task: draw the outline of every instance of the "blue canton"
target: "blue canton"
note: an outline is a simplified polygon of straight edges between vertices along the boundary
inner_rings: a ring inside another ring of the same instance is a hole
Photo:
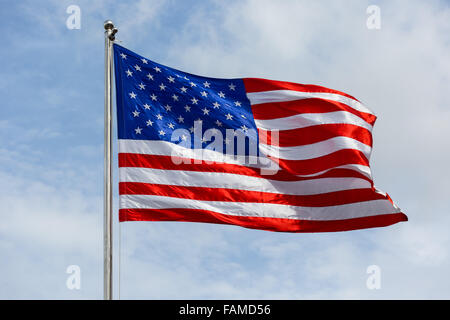
[[[207,148],[215,138],[215,134],[222,134],[224,154],[231,139],[235,140],[240,133],[245,137],[245,154],[249,154],[250,144],[258,145],[258,135],[250,104],[245,92],[244,84],[242,79],[220,79],[203,77],[187,73],[156,63],[137,54],[121,46],[114,44],[114,55],[119,139],[154,140],[161,140],[193,148]],[[242,150],[238,152],[237,143],[233,143],[234,147],[234,154],[242,154]],[[230,136],[230,129],[234,130],[235,134]],[[201,131],[198,136],[198,127]]]

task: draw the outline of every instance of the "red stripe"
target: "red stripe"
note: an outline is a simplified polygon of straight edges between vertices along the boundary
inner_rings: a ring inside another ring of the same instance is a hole
[[[341,220],[324,221],[306,220],[301,220],[278,218],[249,217],[243,216],[234,216],[222,214],[212,211],[193,209],[186,209],[175,208],[171,209],[119,209],[119,219],[121,222],[126,221],[173,221],[196,222],[223,224],[230,224],[248,228],[281,232],[328,232],[345,231],[368,228],[389,226],[401,221],[407,221],[407,217],[403,213],[379,215],[375,216],[357,218]]]
[[[291,101],[266,103],[262,104],[252,105],[252,110],[254,118],[258,120],[267,120],[292,116],[294,115],[308,113],[323,113],[341,111],[346,111],[355,115],[361,118],[368,123],[373,126],[376,120],[376,116],[375,115],[359,111],[345,104],[335,101],[316,98],[309,98],[307,99],[303,99]]]
[[[281,181],[298,181],[311,180],[325,178],[341,178],[350,177],[363,179],[372,182],[371,179],[360,173],[349,169],[333,169],[323,174],[308,178],[298,177],[284,170],[279,171],[273,175],[261,175],[259,168],[255,168],[232,164],[218,163],[213,164],[204,162],[200,164],[192,163],[187,163],[187,161],[193,162],[192,159],[177,157],[178,162],[175,163],[171,156],[125,153],[119,153],[118,159],[119,161],[119,167],[139,167],[156,169],[169,170],[191,171],[202,172],[208,172],[229,173]]]
[[[306,160],[295,160],[277,159],[273,157],[270,157],[278,162],[279,166],[286,171],[295,175],[305,175],[314,174],[331,168],[349,164],[355,164],[369,166],[369,161],[361,151],[353,149],[343,149],[324,156]]]
[[[313,195],[294,195],[254,191],[241,190],[224,188],[196,187],[130,182],[119,182],[119,194],[155,195],[162,196],[205,201],[242,202],[279,204],[286,205],[309,207],[321,207],[334,206],[373,200],[382,200],[387,198],[381,194],[371,189],[362,189],[346,190]]]
[[[287,147],[305,145],[315,143],[336,137],[343,136],[351,138],[361,142],[371,147],[373,142],[371,132],[365,128],[356,125],[348,124],[324,124],[320,125],[312,126],[309,127],[278,131],[278,143],[276,143],[276,137],[272,142],[272,132],[262,129],[258,129],[259,137],[259,141],[262,143],[272,145],[277,145],[283,147]]]
[[[291,82],[270,80],[266,79],[256,78],[244,78],[243,80],[246,92],[248,93],[255,92],[269,91],[278,90],[290,90],[304,92],[313,92],[330,93],[342,95],[352,99],[358,101],[356,98],[343,92],[331,89],[321,86],[306,84],[300,84]]]

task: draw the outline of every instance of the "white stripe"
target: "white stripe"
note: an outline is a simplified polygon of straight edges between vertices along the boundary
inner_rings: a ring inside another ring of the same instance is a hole
[[[320,113],[298,114],[292,116],[267,120],[259,120],[255,119],[255,123],[258,128],[269,130],[286,130],[309,127],[311,126],[325,124],[353,124],[367,129],[372,132],[372,126],[361,118],[351,113],[344,111],[335,111],[337,112]]]
[[[120,209],[157,209],[186,208],[207,210],[229,215],[238,216],[268,217],[275,218],[318,220],[326,221],[356,218],[384,214],[397,213],[397,211],[388,200],[375,200],[363,202],[326,207],[305,207],[265,203],[224,202],[218,201],[203,201],[188,199],[149,195],[120,195]]]
[[[326,140],[311,144],[298,146],[286,147],[272,146],[274,145],[259,144],[260,150],[263,154],[281,159],[292,160],[306,160],[324,156],[343,149],[355,149],[363,152],[366,157],[370,160],[371,147],[356,140],[348,137],[338,136]]]
[[[312,195],[344,190],[366,188],[371,188],[371,183],[365,179],[353,178],[323,178],[311,180],[297,181],[283,181],[271,180],[258,177],[245,176],[231,173],[186,171],[178,170],[166,170],[146,168],[128,167],[121,167],[119,170],[119,182],[135,182],[182,186],[234,189],[296,195]]]
[[[338,94],[331,93],[309,92],[304,92],[289,90],[273,90],[275,91],[270,91],[247,93],[247,97],[252,105],[275,102],[291,101],[296,100],[312,98],[317,98],[335,101],[348,105],[354,109],[365,113],[374,114],[374,113],[361,103],[358,101],[342,95]]]
[[[348,165],[344,165],[327,169],[313,174],[301,175],[297,175],[295,176],[302,177],[312,177],[320,175],[332,170],[337,169],[348,169],[356,171],[362,174],[368,178],[372,180],[372,176],[370,167],[368,166],[356,164],[346,164]]]

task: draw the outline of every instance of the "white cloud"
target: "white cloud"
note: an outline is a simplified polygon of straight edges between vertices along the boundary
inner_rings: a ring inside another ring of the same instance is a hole
[[[3,222],[0,226],[0,246],[3,260],[8,262],[2,266],[2,279],[3,289],[0,294],[3,299],[64,298],[94,298],[99,296],[101,283],[100,272],[98,268],[98,257],[102,255],[101,242],[101,198],[83,195],[74,185],[74,189],[53,187],[50,183],[42,183],[31,178],[22,178],[12,173],[0,172],[0,179],[2,183],[0,189],[0,211]],[[82,272],[82,284],[84,291],[71,291],[66,288],[65,283],[67,277],[66,268],[72,264],[80,265]]]

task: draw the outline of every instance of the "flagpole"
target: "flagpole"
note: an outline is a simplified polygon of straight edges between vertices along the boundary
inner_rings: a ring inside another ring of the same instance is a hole
[[[105,97],[104,114],[105,118],[104,129],[104,235],[104,300],[112,300],[112,287],[113,283],[112,278],[112,230],[112,68],[112,45],[117,31],[111,20],[104,21],[105,37]]]

